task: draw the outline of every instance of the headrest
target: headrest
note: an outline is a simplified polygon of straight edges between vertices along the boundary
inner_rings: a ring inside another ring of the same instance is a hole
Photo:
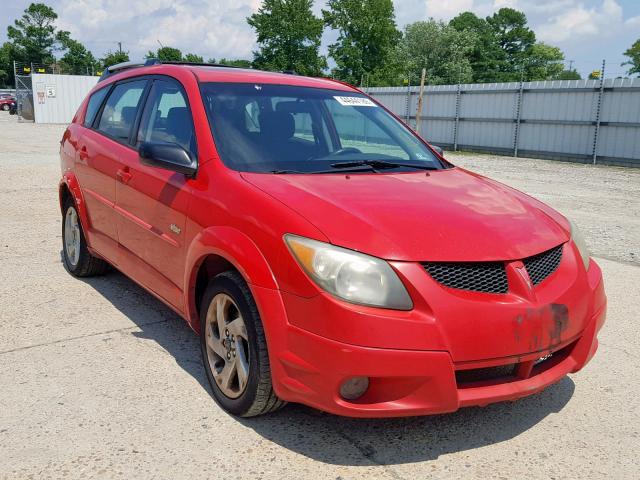
[[[185,124],[189,125],[189,112],[187,107],[174,107],[169,110],[167,116],[167,121],[168,125],[172,126],[176,126],[178,124]]]
[[[133,124],[133,123],[135,119],[136,111],[136,107],[132,106],[126,106],[128,107],[123,107],[121,113],[121,121],[126,124],[129,125]]]
[[[261,134],[266,137],[270,141],[283,141],[287,140],[293,136],[295,132],[295,121],[292,114],[285,112],[275,111],[277,112],[262,112],[259,118],[261,130]]]
[[[191,140],[192,130],[189,111],[188,111],[187,107],[173,107],[168,111],[167,118],[167,132],[172,134],[175,138],[176,142],[188,150],[190,145],[189,144]]]

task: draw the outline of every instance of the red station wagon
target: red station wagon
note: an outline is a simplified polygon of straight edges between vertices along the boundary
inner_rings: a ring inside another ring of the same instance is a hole
[[[601,273],[574,224],[548,206],[507,186],[452,165],[383,106],[354,87],[332,80],[225,67],[152,62],[112,66],[84,101],[62,139],[60,197],[64,264],[77,277],[102,274],[110,263],[180,314],[200,336],[202,357],[215,400],[229,413],[247,417],[274,411],[288,402],[298,402],[342,416],[378,417],[432,414],[528,396],[581,369],[597,351],[597,334],[605,320],[606,301]]]

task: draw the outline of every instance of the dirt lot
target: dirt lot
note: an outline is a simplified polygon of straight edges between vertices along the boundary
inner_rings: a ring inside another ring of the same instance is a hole
[[[636,478],[640,469],[640,353],[640,171],[488,156],[450,155],[456,163],[497,178],[548,202],[573,218],[581,226],[605,274],[610,307],[598,354],[588,367],[535,396],[517,402],[463,410],[451,415],[397,420],[353,420],[326,415],[294,404],[272,416],[242,421],[224,414],[211,399],[199,356],[196,337],[176,315],[117,272],[83,282],[67,275],[60,262],[60,220],[56,190],[59,174],[57,149],[62,127],[19,124],[0,111],[0,266],[0,479],[91,478],[292,478],[334,479],[513,478]]]

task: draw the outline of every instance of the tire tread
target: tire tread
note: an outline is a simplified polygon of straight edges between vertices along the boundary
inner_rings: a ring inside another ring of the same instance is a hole
[[[240,414],[241,417],[252,417],[274,412],[285,406],[287,402],[279,399],[273,389],[271,371],[265,334],[260,315],[257,306],[249,288],[243,277],[237,271],[228,271],[220,274],[211,280],[214,281],[224,278],[233,283],[238,287],[245,300],[250,311],[251,316],[256,320],[254,324],[256,335],[256,340],[257,354],[259,358],[257,364],[259,365],[257,391],[253,402],[246,411]]]

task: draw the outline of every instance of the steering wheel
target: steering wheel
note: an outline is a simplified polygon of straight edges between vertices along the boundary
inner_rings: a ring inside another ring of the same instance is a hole
[[[331,153],[331,156],[338,156],[348,154],[359,154],[363,152],[358,149],[353,147],[347,147],[345,148],[341,148]]]

